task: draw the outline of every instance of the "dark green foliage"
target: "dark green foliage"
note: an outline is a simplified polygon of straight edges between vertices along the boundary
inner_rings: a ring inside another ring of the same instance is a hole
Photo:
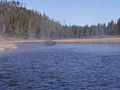
[[[112,21],[107,24],[102,24],[87,26],[89,25],[83,26],[77,26],[73,25],[73,26],[62,25],[58,22],[56,22],[53,20],[49,19],[49,17],[45,15],[45,12],[43,15],[39,13],[36,11],[26,10],[28,9],[24,8],[22,3],[18,1],[12,1],[8,2],[7,0],[1,0],[0,3],[0,35],[13,37],[20,38],[26,38],[24,39],[30,38],[34,38],[47,39],[51,38],[52,39],[72,38],[79,38],[85,36],[95,36],[112,35],[120,35],[120,18],[117,23],[116,23]]]

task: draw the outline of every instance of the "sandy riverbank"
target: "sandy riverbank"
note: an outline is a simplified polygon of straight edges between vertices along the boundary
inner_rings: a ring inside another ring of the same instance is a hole
[[[0,51],[10,50],[18,48],[16,46],[16,45],[4,39],[1,39],[0,37]]]

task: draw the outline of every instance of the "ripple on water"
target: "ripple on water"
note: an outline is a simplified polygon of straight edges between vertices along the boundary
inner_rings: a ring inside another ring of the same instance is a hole
[[[75,44],[66,44],[68,45],[62,44],[50,47],[44,46],[37,44],[35,48],[29,48],[25,49],[25,48],[21,48],[20,50],[16,50],[0,54],[0,90],[119,90],[120,88],[120,45],[111,45],[107,46],[106,44],[96,45],[89,44],[91,45],[81,44],[83,45]],[[107,50],[103,49],[104,46],[105,48],[106,46]],[[22,47],[24,47],[27,45],[22,45]],[[30,45],[31,46],[34,44]]]

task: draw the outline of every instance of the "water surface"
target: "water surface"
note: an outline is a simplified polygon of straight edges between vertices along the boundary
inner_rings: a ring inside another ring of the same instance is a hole
[[[37,43],[32,43],[24,44],[26,43],[22,44],[18,44],[19,49],[17,50],[9,51],[0,53],[0,90],[120,90],[120,44],[58,44],[55,46],[47,46]]]

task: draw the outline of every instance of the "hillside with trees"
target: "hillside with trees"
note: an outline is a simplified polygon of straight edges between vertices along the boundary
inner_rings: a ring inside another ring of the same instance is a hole
[[[32,38],[39,39],[60,39],[73,38],[77,38],[93,36],[100,36],[107,35],[111,36],[116,35],[120,35],[120,19],[116,22],[115,22],[112,20],[106,24],[101,24],[88,26],[89,25],[84,26],[70,25],[72,26],[64,25],[60,24],[60,23],[53,20],[48,17],[45,13],[43,14],[40,13],[36,11],[29,10],[24,7],[23,3],[22,3],[18,1],[13,1],[1,0],[0,3],[0,35],[8,37],[12,37],[24,39]]]

